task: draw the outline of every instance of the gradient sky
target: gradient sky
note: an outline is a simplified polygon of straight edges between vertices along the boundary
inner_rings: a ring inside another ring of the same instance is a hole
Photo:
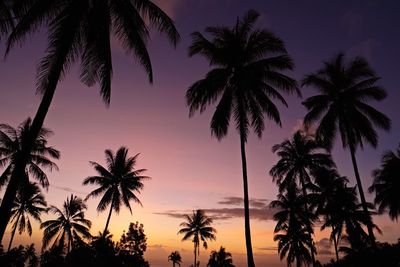
[[[123,145],[129,147],[131,155],[139,153],[138,167],[148,169],[147,174],[153,178],[145,183],[145,188],[140,196],[143,206],[134,206],[132,215],[124,208],[119,215],[112,214],[110,229],[116,240],[131,222],[138,221],[144,224],[149,246],[146,256],[152,266],[165,266],[168,253],[178,249],[183,257],[183,267],[192,263],[192,242],[181,242],[177,233],[181,219],[179,215],[198,208],[204,209],[215,218],[215,227],[218,233],[216,242],[211,243],[208,251],[201,250],[201,263],[205,265],[210,251],[224,245],[232,254],[237,267],[245,266],[245,247],[241,206],[242,186],[239,139],[235,129],[231,129],[227,138],[219,142],[210,136],[209,123],[214,106],[206,112],[189,119],[184,97],[187,88],[195,81],[203,77],[208,69],[207,63],[200,57],[187,58],[187,48],[190,43],[190,33],[212,25],[231,25],[250,8],[258,10],[261,15],[257,26],[270,29],[285,41],[289,53],[294,59],[296,67],[290,75],[300,80],[303,75],[321,68],[321,63],[343,50],[348,56],[364,55],[382,79],[380,84],[388,90],[388,98],[375,106],[393,119],[391,133],[380,133],[380,142],[377,150],[367,147],[357,155],[365,189],[371,184],[371,171],[379,166],[380,157],[385,150],[395,148],[399,142],[400,125],[398,104],[400,99],[398,61],[400,57],[400,3],[395,0],[324,1],[310,0],[299,1],[235,0],[158,0],[159,4],[175,21],[183,40],[175,50],[168,45],[165,38],[154,32],[149,48],[154,68],[154,85],[149,85],[142,69],[114,41],[113,50],[114,75],[111,105],[108,109],[102,104],[97,85],[89,89],[79,83],[77,66],[72,67],[66,78],[60,83],[45,124],[56,133],[48,141],[63,153],[59,163],[60,171],[49,174],[51,186],[46,195],[47,203],[59,206],[71,192],[83,197],[94,188],[80,185],[85,177],[95,174],[88,161],[104,162],[104,150],[110,148],[116,150]],[[280,107],[283,124],[281,129],[268,121],[262,140],[251,135],[247,147],[250,196],[252,200],[252,233],[255,258],[258,266],[281,266],[272,234],[274,223],[270,220],[272,212],[265,207],[278,192],[267,172],[277,160],[270,148],[291,135],[300,124],[305,112],[300,99],[288,96],[289,108]],[[29,116],[34,116],[40,99],[35,93],[35,66],[44,52],[46,41],[44,31],[30,38],[21,48],[16,47],[0,65],[0,122],[16,126]],[[349,153],[337,143],[332,153],[340,172],[350,178],[351,184],[355,185]],[[378,240],[393,242],[400,236],[398,224],[390,221],[386,216],[378,216],[376,222],[384,232]],[[93,221],[92,234],[104,229],[107,213],[97,214],[96,209],[99,198],[88,201],[87,217]],[[315,234],[321,259],[325,260],[331,257],[327,231]],[[14,244],[35,242],[40,249],[41,232],[36,225],[31,240],[26,235],[16,236]],[[311,89],[302,88],[304,98],[314,93]],[[5,243],[9,239],[10,229],[6,231]],[[4,41],[0,46],[0,51],[4,51]]]

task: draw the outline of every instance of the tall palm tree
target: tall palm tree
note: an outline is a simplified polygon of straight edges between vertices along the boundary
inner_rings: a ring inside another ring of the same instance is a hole
[[[71,194],[70,198],[65,201],[62,210],[52,205],[49,209],[49,211],[56,215],[56,219],[44,221],[41,225],[41,229],[44,229],[43,236],[43,249],[45,249],[54,238],[53,247],[57,247],[63,250],[66,244],[67,252],[70,252],[72,246],[79,242],[83,242],[83,239],[90,239],[91,237],[89,230],[91,226],[91,222],[85,218],[84,212],[87,208],[82,199]]]
[[[27,229],[29,235],[32,236],[32,226],[29,217],[30,216],[35,220],[41,223],[40,214],[47,211],[47,204],[43,195],[36,183],[30,182],[20,188],[16,197],[12,211],[12,217],[11,222],[15,222],[12,227],[12,232],[8,248],[8,251],[10,251],[15,233],[18,227],[19,235]]]
[[[47,138],[52,135],[52,131],[46,128],[42,128],[37,139],[36,140],[33,145],[29,155],[27,164],[25,168],[25,173],[19,177],[19,182],[24,183],[28,181],[27,173],[39,182],[41,186],[47,189],[49,185],[48,177],[42,169],[43,167],[49,169],[50,171],[54,169],[58,170],[57,166],[51,159],[60,159],[60,152],[47,144]],[[0,188],[8,182],[10,175],[13,170],[19,155],[28,137],[31,126],[31,119],[29,118],[18,126],[18,128],[14,128],[7,124],[0,124],[0,167],[6,167],[0,177]]]
[[[173,251],[175,252],[171,252],[171,253],[168,257],[168,261],[171,261],[173,265],[173,267],[175,267],[176,264],[180,266],[181,266],[182,259],[180,253],[177,251]]]
[[[122,147],[115,153],[111,150],[107,149],[105,152],[107,167],[106,168],[95,162],[90,162],[99,175],[87,177],[84,181],[82,185],[94,184],[100,186],[91,192],[86,198],[96,197],[103,195],[97,207],[97,212],[103,212],[109,205],[110,208],[103,234],[107,233],[108,227],[113,209],[118,214],[122,204],[126,206],[132,214],[132,211],[130,201],[133,201],[141,205],[142,205],[135,193],[139,193],[144,187],[143,180],[150,178],[141,174],[147,170],[145,169],[135,169],[136,162],[139,155],[139,153],[132,157],[128,157],[128,148]]]
[[[182,242],[191,239],[194,244],[194,266],[198,266],[197,263],[197,257],[200,251],[200,243],[203,242],[203,246],[206,250],[208,247],[207,240],[211,241],[216,240],[216,235],[215,237],[216,230],[212,227],[213,219],[207,216],[203,210],[197,209],[199,210],[193,211],[192,215],[187,214],[183,217],[187,220],[179,225],[182,227],[178,232],[178,234],[183,234]]]
[[[155,4],[149,0],[103,0],[99,1],[85,0],[78,1],[72,0],[56,0],[52,1],[32,0],[20,0],[14,8],[14,12],[20,19],[8,39],[8,50],[18,43],[23,42],[26,37],[37,30],[42,23],[48,24],[49,32],[47,53],[38,66],[37,75],[37,92],[42,95],[42,100],[32,123],[29,138],[21,152],[12,175],[0,209],[0,242],[3,237],[5,228],[9,220],[12,203],[17,190],[17,180],[23,173],[32,144],[40,132],[54,95],[58,83],[63,77],[72,63],[81,58],[81,81],[89,86],[99,83],[102,97],[106,104],[110,103],[112,71],[111,35],[115,35],[127,52],[136,58],[147,74],[150,82],[154,81],[150,57],[146,45],[150,35],[148,27],[152,27],[160,32],[166,34],[170,42],[175,46],[180,38],[173,21]]]
[[[360,197],[363,209],[366,215],[368,214],[368,206],[366,202],[356,159],[356,151],[358,147],[362,148],[364,143],[368,143],[375,147],[378,145],[378,137],[375,127],[385,130],[389,130],[391,125],[390,119],[366,102],[370,100],[381,101],[386,97],[386,93],[384,89],[376,84],[380,80],[364,58],[360,57],[355,58],[348,62],[344,62],[344,55],[340,54],[332,60],[324,63],[324,67],[315,73],[307,75],[302,82],[303,86],[313,86],[320,94],[307,98],[302,104],[309,110],[304,119],[304,122],[307,127],[314,123],[318,126],[316,130],[316,135],[317,141],[321,142],[329,149],[331,149],[338,131],[339,131],[343,147],[349,148]],[[367,224],[370,241],[372,246],[376,246],[372,221]]]
[[[293,63],[286,51],[283,41],[272,33],[264,29],[253,29],[259,15],[255,10],[249,10],[232,28],[226,27],[207,27],[205,31],[211,38],[209,39],[199,32],[193,32],[192,37],[192,43],[189,49],[189,56],[198,54],[204,56],[214,68],[207,73],[205,77],[191,85],[186,94],[191,117],[197,110],[201,113],[211,104],[218,102],[210,123],[211,133],[220,140],[227,135],[231,117],[233,116],[240,138],[244,194],[244,211],[247,258],[249,267],[255,267],[254,262],[251,242],[247,169],[245,146],[251,127],[260,139],[265,127],[264,120],[266,116],[277,124],[281,125],[279,110],[273,101],[275,100],[287,107],[287,103],[280,92],[298,92],[295,81],[282,73],[282,71],[293,69]]]
[[[400,200],[399,196],[400,188],[400,144],[396,152],[388,151],[383,155],[381,162],[381,167],[373,171],[374,180],[372,185],[369,189],[370,193],[375,192],[375,204],[378,204],[378,210],[381,212],[388,210],[389,215],[392,220],[396,220],[400,214]]]
[[[209,261],[207,265],[207,267],[234,267],[231,253],[227,252],[225,248],[221,246],[219,250],[220,251],[215,251],[215,250],[211,252]]]
[[[304,197],[307,195],[307,185],[313,182],[312,179],[312,173],[322,168],[329,168],[335,165],[330,155],[331,154],[324,153],[323,149],[312,137],[304,135],[298,130],[293,136],[291,140],[286,139],[282,143],[274,145],[272,149],[273,153],[276,153],[279,157],[279,161],[270,169],[270,174],[277,183],[281,191],[292,183],[298,183],[303,192]]]

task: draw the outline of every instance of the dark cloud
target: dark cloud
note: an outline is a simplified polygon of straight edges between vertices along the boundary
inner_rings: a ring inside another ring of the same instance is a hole
[[[216,204],[234,206],[239,206],[235,207],[207,208],[203,209],[207,214],[215,220],[227,220],[236,218],[240,218],[244,217],[244,210],[241,206],[243,205],[243,198],[237,197],[226,197],[216,203]],[[256,220],[265,221],[272,220],[274,214],[277,210],[269,208],[269,200],[265,199],[252,199],[249,201],[250,207],[250,217]],[[169,210],[171,211],[156,213],[155,214],[163,215],[175,218],[183,218],[184,215],[192,212],[188,210],[186,211]]]
[[[51,184],[50,187],[60,190],[73,193],[83,195],[88,195],[88,193],[86,192],[78,191],[71,188],[70,187],[60,186],[55,185]]]
[[[274,246],[271,246],[267,247],[256,247],[257,250],[264,251],[277,251],[278,249],[279,248]]]
[[[315,244],[318,254],[323,255],[332,255],[333,253],[333,246],[331,241],[327,238],[322,238],[322,239],[316,242],[315,243]]]

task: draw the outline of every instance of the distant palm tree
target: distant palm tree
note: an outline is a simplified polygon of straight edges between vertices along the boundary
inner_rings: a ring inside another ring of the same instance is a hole
[[[150,177],[140,175],[147,170],[145,169],[134,170],[139,153],[132,157],[128,157],[128,148],[122,147],[115,153],[111,150],[107,149],[105,152],[107,166],[106,168],[95,162],[90,162],[99,175],[87,177],[84,181],[82,185],[94,184],[100,187],[91,192],[86,198],[96,197],[103,195],[97,207],[97,212],[103,212],[109,205],[110,208],[103,234],[107,233],[112,211],[119,213],[121,205],[124,204],[132,214],[132,212],[130,201],[133,201],[141,205],[142,205],[135,193],[140,193],[144,186],[142,181]]]
[[[326,222],[330,221],[339,215],[335,213],[340,209],[338,203],[343,204],[347,202],[343,200],[338,200],[343,196],[347,196],[348,193],[353,194],[354,192],[346,187],[346,183],[349,182],[347,178],[339,175],[336,169],[329,169],[321,168],[314,173],[315,183],[312,188],[314,193],[311,194],[312,202],[312,206],[316,208],[316,214],[323,216],[325,223],[322,227],[323,229],[327,227]],[[338,225],[331,224],[332,231],[330,238],[334,244],[335,252],[337,261],[339,260],[338,247],[339,242],[341,237],[341,232],[337,232],[334,228]]]
[[[304,119],[305,126],[307,127],[314,123],[318,125],[316,132],[316,139],[331,150],[338,130],[342,141],[343,148],[349,148],[361,201],[362,207],[367,217],[368,214],[368,207],[365,198],[356,160],[356,153],[357,147],[363,147],[364,143],[368,143],[376,148],[378,141],[378,137],[375,126],[385,130],[389,130],[391,125],[390,119],[385,115],[366,103],[369,100],[382,101],[386,96],[385,90],[376,84],[379,79],[364,58],[358,57],[346,64],[344,61],[344,55],[340,54],[331,61],[324,63],[324,67],[315,73],[307,75],[302,82],[303,86],[311,86],[318,90],[320,94],[307,98],[302,104],[309,110]],[[370,241],[372,246],[376,246],[372,221],[367,224]]]
[[[312,137],[304,135],[298,130],[293,136],[291,140],[287,139],[281,143],[273,146],[272,151],[279,156],[278,163],[274,165],[270,171],[270,174],[277,183],[281,191],[286,188],[292,183],[299,184],[305,197],[307,194],[307,185],[312,184],[312,173],[321,168],[329,168],[335,165],[329,153],[324,153],[324,150]]]
[[[50,242],[54,239],[53,246],[63,249],[66,243],[67,252],[70,252],[72,246],[73,246],[78,242],[83,242],[83,239],[90,239],[91,237],[89,230],[91,226],[91,222],[85,218],[84,211],[86,210],[86,206],[82,199],[71,194],[70,198],[65,201],[62,209],[52,206],[48,210],[58,216],[56,219],[43,222],[40,227],[44,229],[43,236],[43,250],[47,247]]]
[[[274,231],[275,235],[274,240],[278,242],[278,251],[282,260],[286,256],[288,265],[289,267],[295,259],[298,267],[302,262],[307,263],[314,262],[314,256],[316,252],[313,241],[311,237],[313,233],[313,222],[317,217],[312,211],[307,208],[308,196],[301,195],[295,184],[291,184],[285,191],[277,196],[277,200],[275,200],[270,203],[270,207],[278,210],[274,215],[274,219],[277,223]]]
[[[19,235],[27,229],[29,235],[32,236],[32,226],[29,217],[30,216],[37,221],[41,223],[40,214],[47,211],[47,204],[43,195],[38,186],[34,183],[30,182],[20,188],[19,190],[12,209],[12,217],[11,222],[14,222],[12,229],[11,237],[9,242],[8,251],[10,251],[15,233],[18,227]]]
[[[46,128],[42,128],[37,139],[33,145],[27,160],[27,164],[23,175],[19,177],[18,183],[22,182],[24,183],[28,181],[28,177],[26,174],[32,175],[40,184],[43,188],[48,189],[49,183],[46,173],[42,169],[43,167],[50,170],[54,169],[58,170],[57,166],[51,159],[60,159],[60,152],[54,148],[47,145],[47,139],[53,132]],[[31,126],[31,120],[29,117],[15,129],[11,126],[6,124],[0,124],[0,167],[5,167],[5,169],[0,177],[0,187],[6,184],[18,158],[28,137]]]
[[[211,252],[209,261],[207,265],[207,267],[234,267],[231,253],[227,252],[224,247],[221,246],[219,250],[220,251],[215,251],[215,250]]]
[[[39,266],[39,257],[37,256],[35,248],[33,243],[31,244],[26,246],[25,249],[25,257],[27,262],[28,260],[28,267],[35,267]]]
[[[399,195],[400,191],[400,144],[396,152],[388,151],[383,155],[381,162],[381,167],[373,171],[374,180],[372,185],[369,189],[370,193],[375,192],[375,204],[377,204],[381,213],[387,210],[391,219],[397,221],[397,219],[400,214],[400,199]]]
[[[132,1],[128,0],[99,1],[83,0],[79,1],[67,0],[41,1],[22,0],[14,7],[14,11],[19,20],[8,39],[7,53],[15,45],[24,41],[26,37],[37,31],[42,24],[48,25],[48,46],[46,55],[38,65],[37,76],[37,90],[42,96],[42,100],[32,123],[29,137],[11,177],[12,181],[9,185],[0,209],[0,243],[3,237],[5,229],[10,217],[11,206],[17,190],[15,182],[22,174],[27,163],[26,158],[41,129],[55,93],[59,81],[64,77],[72,63],[81,58],[81,81],[90,87],[96,83],[100,84],[100,91],[103,99],[108,106],[110,102],[111,91],[112,69],[111,36],[115,35],[127,53],[136,58],[147,74],[150,82],[154,81],[151,61],[146,45],[150,37],[149,26],[167,35],[169,41],[175,46],[180,38],[173,21],[155,4],[149,0]]]
[[[256,11],[250,9],[232,28],[226,27],[207,27],[205,31],[212,39],[208,39],[199,32],[193,32],[192,37],[192,43],[189,49],[189,56],[199,54],[205,57],[214,68],[202,79],[191,85],[186,94],[186,98],[190,111],[190,117],[197,111],[201,113],[211,104],[218,102],[210,124],[212,134],[220,140],[227,135],[231,119],[233,115],[236,128],[239,131],[242,163],[244,194],[244,211],[246,244],[248,267],[255,267],[252,250],[250,227],[247,169],[245,146],[251,128],[253,128],[258,137],[261,137],[265,126],[264,122],[265,116],[281,126],[279,110],[273,101],[275,100],[287,107],[287,103],[280,92],[298,92],[295,81],[282,73],[293,68],[293,63],[286,51],[283,41],[272,33],[264,29],[253,29],[259,15]]]
[[[183,227],[179,230],[178,234],[183,234],[182,242],[183,241],[189,240],[191,237],[194,244],[194,266],[197,266],[197,257],[199,253],[200,242],[203,242],[203,246],[206,250],[208,246],[207,241],[208,240],[212,241],[217,239],[215,235],[216,231],[211,225],[213,223],[213,219],[205,215],[205,211],[199,209],[193,212],[192,215],[184,215],[186,221],[181,223],[180,226]]]
[[[177,251],[173,251],[175,252],[171,252],[171,253],[168,257],[168,261],[171,261],[173,265],[173,267],[175,267],[176,264],[180,266],[181,266],[182,259],[180,253]]]

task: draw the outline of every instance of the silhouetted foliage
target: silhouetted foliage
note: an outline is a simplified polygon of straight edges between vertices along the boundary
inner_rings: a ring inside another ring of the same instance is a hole
[[[58,217],[55,219],[46,221],[41,224],[41,228],[44,229],[43,234],[43,249],[45,249],[54,238],[53,247],[59,247],[62,252],[65,247],[67,252],[70,252],[71,248],[85,241],[82,239],[90,239],[91,237],[89,230],[91,226],[91,222],[85,218],[84,211],[86,210],[86,206],[82,199],[71,194],[71,196],[64,203],[62,209],[60,209],[54,206],[50,206],[49,211]]]
[[[33,244],[25,246],[25,247],[21,245],[12,249],[5,253],[1,246],[0,253],[0,266],[9,267],[35,267],[39,266],[39,259],[36,253],[36,251]]]
[[[225,248],[221,246],[219,250],[220,251],[215,251],[215,250],[211,252],[209,261],[208,262],[207,267],[234,267],[231,253],[227,252]]]
[[[148,262],[144,259],[143,255],[147,248],[147,238],[144,232],[143,224],[135,223],[130,223],[128,231],[123,233],[117,246],[119,251],[118,255],[121,261],[123,266],[142,267],[149,266]]]
[[[171,253],[168,257],[168,261],[171,261],[173,265],[173,267],[175,267],[176,263],[179,266],[181,266],[182,258],[179,252],[177,251],[173,251],[175,252],[171,252]]]
[[[380,79],[371,68],[366,60],[361,57],[354,58],[349,63],[344,62],[344,55],[340,54],[328,62],[324,62],[324,67],[313,74],[307,75],[303,80],[302,84],[306,86],[311,86],[317,90],[320,94],[307,98],[303,103],[308,111],[304,118],[305,127],[308,127],[314,124],[318,125],[316,132],[316,140],[331,150],[338,131],[344,148],[349,148],[361,201],[365,216],[369,216],[368,210],[357,165],[355,153],[358,147],[363,148],[365,142],[376,148],[378,141],[378,137],[375,127],[385,130],[389,130],[391,125],[390,119],[385,115],[366,103],[370,100],[381,101],[386,97],[386,91],[381,87],[376,84]],[[375,246],[375,238],[373,232],[372,221],[367,225],[371,244]]]
[[[397,219],[400,214],[400,196],[399,198],[400,190],[400,144],[396,152],[388,151],[383,155],[381,162],[381,167],[373,171],[374,180],[372,185],[368,190],[375,193],[375,204],[377,204],[379,212],[383,212],[387,211],[391,219],[397,221]]]
[[[140,193],[144,186],[142,181],[150,178],[141,174],[147,170],[145,169],[135,169],[136,162],[139,155],[139,153],[132,157],[128,157],[128,148],[122,147],[115,153],[111,150],[107,149],[105,151],[107,167],[104,167],[95,162],[90,162],[98,174],[98,176],[92,176],[88,177],[84,180],[83,185],[94,184],[100,186],[91,192],[86,198],[97,197],[103,195],[97,207],[97,211],[102,212],[110,205],[110,208],[105,227],[103,233],[107,233],[112,211],[119,213],[121,205],[125,205],[132,214],[130,200],[142,205],[135,193]]]
[[[296,81],[282,73],[293,68],[293,62],[286,50],[282,40],[266,29],[255,29],[255,24],[259,16],[258,12],[250,10],[231,27],[222,26],[216,27],[210,26],[205,29],[205,33],[211,37],[204,36],[201,32],[192,32],[192,43],[189,48],[189,56],[200,55],[204,57],[213,68],[204,78],[192,84],[187,91],[186,98],[190,116],[198,111],[202,113],[209,105],[217,103],[210,125],[212,135],[216,136],[219,140],[227,135],[232,116],[240,138],[244,189],[245,231],[248,266],[255,267],[254,263],[251,240],[248,195],[247,168],[245,146],[250,129],[254,130],[258,137],[261,137],[265,126],[265,116],[281,126],[279,111],[274,100],[287,107],[287,103],[281,93],[299,93],[296,86]]]
[[[212,227],[213,219],[205,215],[205,211],[199,209],[195,211],[190,215],[184,215],[186,221],[181,223],[180,226],[182,227],[178,232],[178,234],[183,234],[182,242],[191,239],[194,245],[194,266],[198,265],[197,261],[200,251],[200,243],[203,243],[203,246],[206,250],[208,247],[207,240],[211,241],[216,240],[216,235],[215,237],[216,230]]]

